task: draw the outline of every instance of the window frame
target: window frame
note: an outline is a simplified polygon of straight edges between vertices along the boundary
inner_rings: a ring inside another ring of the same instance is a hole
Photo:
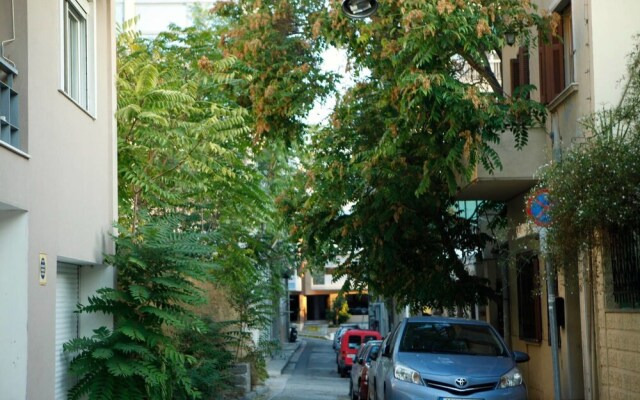
[[[619,311],[624,310],[637,312],[640,311],[640,289],[638,285],[640,282],[640,227],[635,226],[633,227],[610,227],[607,233],[608,236],[606,250],[607,258],[606,305],[607,309]]]
[[[83,110],[93,116],[96,110],[95,89],[96,82],[95,75],[95,22],[94,3],[86,0],[61,0],[61,41],[62,45],[61,64],[61,92]]]
[[[518,316],[519,339],[524,341],[538,343],[542,343],[542,305],[540,289],[540,282],[539,278],[540,274],[539,261],[537,256],[530,253],[520,254],[517,263],[517,274],[516,278],[517,282]]]
[[[510,60],[511,94],[513,97],[517,88],[521,86],[525,86],[530,84],[530,67],[529,63],[530,57],[529,49],[523,46],[518,49],[516,56]]]
[[[539,54],[539,76],[540,80],[539,84],[540,102],[546,104],[550,104],[564,92],[569,87],[575,83],[574,60],[573,28],[572,19],[572,8],[571,1],[563,0],[551,9],[561,17],[557,34],[544,40],[542,35],[539,31],[538,56]]]

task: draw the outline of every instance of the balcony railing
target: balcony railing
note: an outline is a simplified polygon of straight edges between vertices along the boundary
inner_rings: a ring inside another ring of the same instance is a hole
[[[20,148],[20,141],[18,125],[19,116],[18,99],[18,94],[14,89],[14,80],[18,73],[14,66],[0,56],[0,141],[16,148]]]

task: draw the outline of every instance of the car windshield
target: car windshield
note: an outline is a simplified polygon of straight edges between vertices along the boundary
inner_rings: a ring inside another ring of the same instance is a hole
[[[507,356],[508,352],[495,333],[487,326],[483,325],[429,322],[409,322],[405,330],[399,348],[399,352],[444,353],[489,356]]]
[[[374,356],[375,357],[378,353],[380,348],[380,344],[373,344],[367,355],[367,362],[370,362]]]

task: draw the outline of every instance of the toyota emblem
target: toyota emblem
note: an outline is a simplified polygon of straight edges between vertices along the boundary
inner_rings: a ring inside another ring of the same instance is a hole
[[[462,388],[466,386],[468,382],[467,383],[467,379],[463,378],[457,378],[455,381],[455,382],[457,386]]]

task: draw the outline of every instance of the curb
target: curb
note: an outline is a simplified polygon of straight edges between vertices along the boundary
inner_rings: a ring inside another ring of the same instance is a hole
[[[294,343],[286,343],[281,353],[266,360],[266,370],[268,377],[263,383],[253,388],[253,390],[240,399],[245,400],[262,400],[271,398],[273,394],[273,390],[270,386],[268,381],[279,378],[284,370],[295,357],[295,362],[307,344],[304,341],[298,340]]]

